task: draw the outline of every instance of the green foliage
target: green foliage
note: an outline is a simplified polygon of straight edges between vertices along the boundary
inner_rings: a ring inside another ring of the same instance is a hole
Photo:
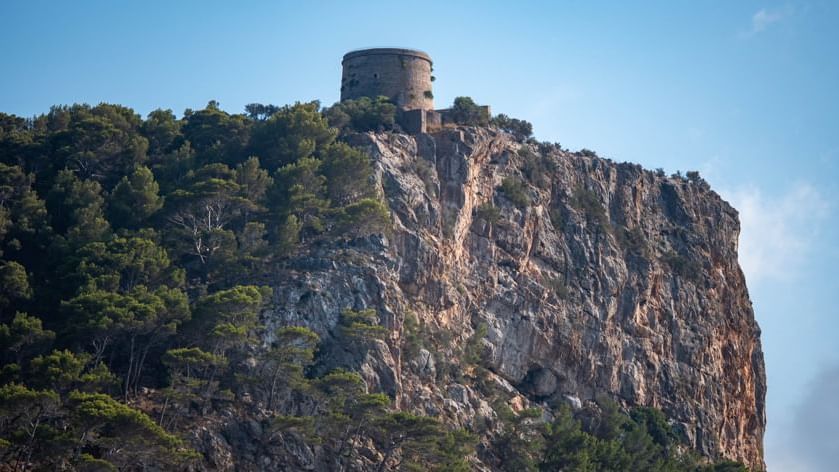
[[[132,175],[123,177],[113,190],[109,200],[109,211],[111,223],[116,227],[137,228],[163,206],[163,202],[159,195],[159,187],[152,173],[147,167],[142,166],[135,169]]]
[[[554,421],[545,425],[545,435],[547,447],[539,469],[544,471],[563,470],[596,471],[593,455],[596,451],[596,438],[584,432],[579,421],[575,419],[567,406],[563,405],[559,410]]]
[[[467,341],[463,350],[463,363],[476,365],[481,363],[484,346],[484,338],[486,338],[488,331],[488,326],[484,323],[480,323],[475,329],[473,333]]]
[[[177,120],[172,110],[157,109],[149,113],[146,120],[140,126],[141,134],[149,141],[148,154],[151,162],[159,162],[162,157],[172,150],[173,146],[179,145],[182,140],[181,129],[182,123]]]
[[[450,472],[467,472],[473,470],[467,459],[473,452],[478,442],[478,438],[473,434],[464,430],[452,430],[439,435],[436,441],[435,448],[430,451],[434,454],[428,455],[431,459],[427,465],[430,470]]]
[[[287,237],[295,240],[299,237],[312,236],[323,232],[325,228],[324,215],[329,206],[329,202],[326,197],[326,178],[320,173],[321,161],[311,157],[305,157],[292,164],[287,165],[278,170],[275,176],[275,183],[271,198],[274,211],[280,221],[288,221],[289,216],[295,216],[295,222],[299,224],[300,230],[299,235],[287,235]]]
[[[655,443],[665,448],[668,448],[679,442],[679,439],[668,422],[666,417],[660,410],[649,407],[637,407],[630,411],[630,418],[637,424],[644,427]]]
[[[244,162],[239,164],[235,170],[235,179],[239,192],[239,197],[250,203],[250,209],[257,209],[261,210],[261,204],[273,182],[267,171],[261,168],[259,159],[255,156],[251,156]]]
[[[439,448],[438,440],[442,432],[440,423],[432,418],[414,415],[406,412],[397,412],[384,415],[376,419],[370,432],[377,445],[383,453],[383,457],[379,465],[379,470],[384,470],[389,464],[395,452],[399,450],[402,456],[399,465],[403,464],[407,467],[413,467],[430,464],[435,462]]]
[[[95,393],[72,392],[69,396],[69,400],[73,421],[82,432],[85,443],[88,447],[97,447],[108,451],[103,458],[118,467],[175,464],[182,461],[188,453],[181,440],[161,428],[145,414],[117,401],[106,395]]]
[[[258,103],[250,103],[245,106],[246,113],[250,119],[258,121],[263,121],[282,109],[280,107],[270,104],[266,105]]]
[[[598,158],[598,157],[597,153],[591,150],[584,148],[576,153],[584,157],[593,158]]]
[[[641,228],[637,226],[630,229],[626,227],[621,226],[619,227],[613,227],[613,234],[618,243],[627,253],[647,258],[649,255],[649,249],[647,240]]]
[[[524,183],[518,178],[510,176],[503,179],[499,189],[509,201],[513,203],[517,208],[524,209],[530,205],[531,201]]]
[[[228,361],[220,355],[213,354],[195,347],[189,348],[176,348],[167,350],[160,361],[168,368],[170,376],[170,384],[164,391],[164,402],[160,413],[159,424],[166,424],[166,413],[170,414],[169,426],[174,426],[177,420],[188,413],[193,402],[198,402],[211,396],[218,388],[218,382],[214,379],[218,371],[227,367]]]
[[[88,453],[82,453],[79,458],[76,464],[74,464],[77,470],[84,472],[117,472],[119,469],[113,464],[104,459],[96,458]]]
[[[126,396],[136,392],[142,377],[146,356],[152,347],[176,332],[178,326],[190,317],[187,297],[182,291],[164,286],[158,287],[152,291],[140,284],[127,293],[110,292],[95,288],[86,288],[77,296],[61,304],[79,337],[88,338],[93,351],[96,364],[108,350],[125,356],[124,392]]]
[[[86,105],[74,105],[70,107],[54,107],[50,113],[50,120],[61,128],[50,136],[49,143],[54,151],[53,161],[77,175],[81,181],[90,179],[102,184],[106,188],[110,188],[122,175],[126,175],[137,165],[145,161],[148,142],[139,132],[141,118],[129,108],[104,103],[93,107]]]
[[[490,225],[494,225],[498,223],[501,219],[501,211],[491,203],[487,202],[477,207],[475,211],[476,217],[483,220]]]
[[[317,149],[334,141],[337,135],[337,130],[330,128],[326,118],[320,113],[319,103],[315,101],[307,103],[297,103],[292,106],[283,107],[266,120],[260,123],[255,127],[250,145],[251,153],[260,157],[267,170],[271,172],[282,167],[313,156]]]
[[[17,262],[13,261],[4,261],[0,260],[0,314],[2,314],[4,309],[12,305],[12,302],[29,299],[32,295],[32,289],[29,282],[25,267]]]
[[[387,414],[391,399],[382,394],[365,394],[363,381],[357,373],[340,370],[335,370],[313,381],[313,385],[316,390],[316,398],[321,407],[321,413],[316,419],[315,429],[318,439],[334,452],[334,470],[344,470],[353,443],[369,436],[379,418]]]
[[[397,409],[388,395],[372,392],[359,373],[337,370],[322,375],[335,353],[359,357],[390,333],[374,310],[345,310],[323,341],[308,328],[265,326],[258,318],[271,291],[258,285],[286,266],[290,255],[322,257],[322,243],[390,231],[390,211],[377,188],[370,156],[336,139],[355,131],[395,129],[396,107],[386,99],[346,101],[322,112],[317,102],[283,106],[248,104],[245,114],[229,114],[212,101],[201,111],[186,110],[179,120],[171,110],[154,110],[144,120],[128,108],[112,105],[56,107],[30,120],[0,113],[0,437],[0,462],[15,470],[186,470],[197,457],[176,435],[192,437],[199,427],[216,428],[222,411],[252,421],[253,442],[261,450],[285,443],[310,447],[329,470],[348,470],[363,462],[377,469],[468,471],[478,438],[462,430],[449,430],[436,420]],[[729,462],[698,467],[659,411],[638,409],[627,414],[605,404],[596,412],[561,413],[547,424],[535,410],[499,410],[499,435],[483,435],[482,457],[501,470],[742,470]],[[439,375],[470,384],[490,395],[499,395],[480,359],[487,326],[481,324],[459,350],[450,331],[426,338],[415,317],[406,313],[402,327],[403,360],[416,356],[423,347],[435,353]],[[499,191],[517,207],[530,206],[527,182],[546,189],[551,147],[526,145],[521,152],[523,178],[506,178]],[[486,109],[461,96],[450,113],[456,123],[478,125],[487,123]],[[608,226],[608,218],[598,199],[576,194],[572,201],[597,225]],[[422,159],[407,162],[433,195],[438,185],[432,163]],[[530,136],[529,122],[498,116],[492,123],[524,140]],[[488,204],[475,208],[475,217],[494,225],[502,218],[500,209]],[[667,254],[662,261],[684,276],[691,265]],[[636,252],[635,235],[629,231],[614,236],[629,252]],[[688,173],[690,184],[702,185],[701,177]],[[381,455],[358,453],[373,445]]]
[[[415,314],[411,313],[407,313],[404,318],[402,327],[403,351],[403,359],[413,359],[417,357],[422,346],[422,339],[420,333],[421,328],[418,320]]]
[[[74,276],[79,285],[124,293],[129,292],[138,286],[155,287],[163,285],[177,287],[183,284],[183,271],[172,266],[167,251],[153,240],[154,235],[150,233],[140,233],[135,236],[123,237],[116,237],[106,242],[93,242],[81,248],[75,258]]]
[[[704,178],[700,174],[698,171],[687,171],[685,176],[690,183],[697,186],[703,190],[708,191],[710,190],[710,186]]]
[[[369,156],[363,152],[344,143],[339,142],[325,146],[322,152],[323,174],[327,187],[327,196],[334,205],[346,205],[358,200],[373,197],[375,192],[371,179],[372,175],[372,169]]]
[[[528,146],[523,146],[519,149],[518,154],[522,159],[522,172],[528,181],[541,188],[550,189],[550,184],[549,177],[550,173],[554,168],[553,162],[548,158],[542,154],[534,153]]]
[[[9,324],[0,324],[0,347],[3,353],[2,358],[7,362],[13,362],[19,364],[41,350],[55,338],[55,332],[43,328],[41,319],[23,313],[17,312]]]
[[[151,162],[153,171],[160,185],[162,193],[167,194],[186,185],[187,177],[197,166],[196,154],[190,143],[185,141],[158,158]]]
[[[291,214],[286,216],[284,221],[279,224],[276,231],[275,246],[277,252],[283,255],[291,253],[300,243],[300,234],[303,227],[299,219],[296,215]]]
[[[699,472],[749,472],[749,469],[742,464],[738,462],[726,460],[720,462],[715,464],[710,464],[699,468]]]
[[[21,166],[11,166],[0,162],[0,257],[9,252],[32,256],[38,254],[39,250],[49,242],[44,240],[50,237],[51,230],[48,224],[48,215],[44,202],[40,199],[33,188],[34,182],[34,175],[26,173]]]
[[[335,211],[335,234],[346,235],[353,237],[362,236],[373,233],[389,233],[391,220],[389,208],[381,201],[373,198],[366,198],[345,206]]]
[[[423,183],[426,191],[431,197],[438,197],[439,189],[436,179],[436,170],[431,162],[421,157],[419,157],[409,163],[408,171],[417,175]]]
[[[212,294],[199,299],[194,310],[194,321],[193,328],[197,329],[210,351],[214,354],[225,358],[229,350],[242,346],[250,339],[257,324],[259,312],[264,304],[271,295],[271,291],[269,287],[248,286],[240,285],[230,289],[218,291]]]
[[[203,165],[223,162],[229,164],[233,164],[239,161],[249,141],[250,135],[250,123],[243,115],[231,115],[221,110],[216,101],[210,101],[205,109],[195,112],[188,110],[184,113],[184,123],[181,129],[185,139],[189,142],[196,155],[197,165]]]
[[[47,207],[51,216],[51,224],[54,230],[65,235],[72,246],[79,247],[89,242],[105,240],[110,234],[110,226],[104,216],[104,199],[102,195],[102,188],[98,182],[91,180],[80,180],[71,170],[62,170],[56,178],[55,182],[46,199]]]
[[[91,355],[86,353],[76,354],[68,350],[56,350],[48,355],[39,356],[32,359],[28,382],[34,385],[51,389],[64,395],[73,390],[92,391],[108,391],[119,384],[119,380],[103,363],[93,364]]]
[[[167,239],[177,255],[188,260],[193,273],[198,274],[210,280],[226,265],[235,259],[236,245],[236,237],[232,229],[245,213],[256,209],[256,205],[242,196],[242,189],[235,180],[237,172],[222,164],[213,164],[201,168],[188,174],[189,187],[171,192],[167,197],[165,212],[168,225]]]
[[[384,336],[386,331],[384,327],[378,324],[378,315],[374,309],[355,310],[345,309],[341,314],[339,322],[339,327],[341,335],[352,340],[359,341],[365,341],[373,339],[380,339]]]
[[[611,228],[608,215],[598,196],[595,192],[580,186],[574,190],[571,200],[571,205],[579,211],[583,213],[589,224],[593,225],[595,229],[603,233],[608,233]]]
[[[550,287],[558,298],[564,300],[568,300],[571,296],[571,292],[564,278],[560,276],[561,277],[549,278],[546,282],[546,286]]]
[[[504,403],[496,405],[495,409],[503,426],[502,432],[498,435],[493,444],[496,453],[500,460],[500,470],[511,472],[532,471],[538,470],[538,466],[544,443],[544,439],[541,433],[540,425],[538,421],[542,413],[537,409],[526,409],[517,413],[512,410]]]
[[[15,467],[29,462],[35,452],[43,447],[41,435],[46,428],[42,424],[60,408],[60,399],[57,393],[47,390],[35,390],[16,383],[10,383],[0,386],[0,438],[3,442],[4,455],[3,459],[14,458]],[[4,460],[7,464],[12,463]]]
[[[267,408],[271,409],[277,404],[280,391],[284,391],[288,396],[296,391],[308,389],[309,383],[304,374],[304,369],[311,365],[314,358],[314,353],[319,341],[317,334],[307,328],[301,327],[286,327],[278,329],[275,333],[276,339],[271,348],[262,355],[262,370],[268,374],[260,377],[266,380],[264,387],[268,392]]]
[[[615,403],[607,400],[599,400],[599,411],[580,410],[576,415],[565,405],[555,411],[555,419],[546,425],[544,433],[546,448],[539,470],[623,471],[628,470],[697,472],[707,470],[726,470],[727,464],[736,464],[726,461],[717,464],[701,465],[693,454],[687,451],[668,423],[661,411],[646,407],[634,408],[628,415],[622,412]],[[575,415],[586,418],[586,428]],[[747,470],[741,465],[737,464],[736,470]]]
[[[478,105],[469,97],[455,97],[453,105],[450,110],[450,116],[453,121],[458,124],[473,126],[484,126],[488,124],[490,120],[489,114],[486,108]]]
[[[531,137],[533,133],[532,124],[526,121],[510,117],[504,114],[498,114],[490,120],[490,124],[510,133],[514,135],[518,141],[523,141]]]
[[[325,114],[330,126],[345,132],[349,130],[358,132],[391,130],[395,128],[396,106],[386,97],[381,96],[374,99],[363,97],[353,100],[344,100],[325,110]]]

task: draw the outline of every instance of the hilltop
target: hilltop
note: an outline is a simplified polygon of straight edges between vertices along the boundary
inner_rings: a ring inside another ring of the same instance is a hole
[[[119,105],[57,107],[31,120],[0,113],[0,340],[3,344],[0,429],[3,462],[9,469],[385,470],[723,470],[762,469],[765,379],[759,332],[737,258],[738,214],[695,173],[670,176],[534,140],[528,122],[496,115],[462,96],[448,112],[450,120],[431,133],[404,133],[390,100],[362,97],[322,109],[317,101],[282,107],[251,104],[243,115],[224,112],[215,101],[178,119],[170,110],[156,110],[144,118]]]

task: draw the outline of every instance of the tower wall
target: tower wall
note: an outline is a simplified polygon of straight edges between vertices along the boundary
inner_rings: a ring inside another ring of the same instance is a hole
[[[342,63],[343,67],[341,91],[341,100],[383,96],[390,98],[397,106],[404,110],[422,109],[433,110],[432,80],[431,82],[432,61],[426,53],[409,49],[379,48],[355,51],[345,54]]]

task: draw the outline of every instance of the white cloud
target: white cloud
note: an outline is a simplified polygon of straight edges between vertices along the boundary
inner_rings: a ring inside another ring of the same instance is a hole
[[[750,28],[745,33],[744,31],[743,36],[748,37],[754,36],[766,30],[770,27],[786,18],[792,14],[792,10],[789,6],[784,8],[772,10],[761,9],[752,15]]]
[[[806,183],[797,183],[780,196],[766,196],[757,188],[752,186],[721,193],[740,213],[741,229],[739,252],[739,260],[749,284],[757,284],[765,280],[786,281],[796,278],[818,234],[820,226],[830,212],[828,202],[816,188]]]

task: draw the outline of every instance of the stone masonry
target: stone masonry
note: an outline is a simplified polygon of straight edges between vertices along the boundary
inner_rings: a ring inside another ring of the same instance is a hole
[[[451,121],[449,109],[435,110],[433,102],[432,81],[433,64],[429,54],[417,50],[398,48],[376,48],[351,51],[343,56],[342,64],[341,101],[357,99],[363,97],[375,98],[384,95],[398,107],[397,122],[407,133],[416,134],[438,130]],[[489,107],[485,107],[490,114]]]

